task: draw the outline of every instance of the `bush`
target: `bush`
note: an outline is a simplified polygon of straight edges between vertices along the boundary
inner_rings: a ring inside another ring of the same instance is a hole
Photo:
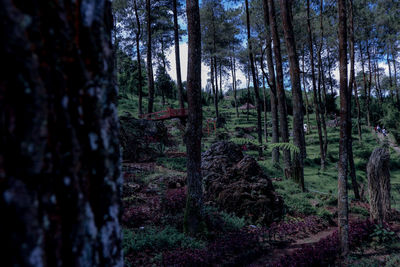
[[[180,248],[184,248],[199,249],[205,246],[204,242],[191,237],[187,236],[180,232],[176,229],[168,226],[162,230],[152,227],[143,229],[143,230],[134,231],[126,229],[123,230],[123,248],[126,255],[129,253],[142,251],[146,249],[156,250],[166,250]]]
[[[236,216],[236,215],[220,211],[219,212],[217,208],[210,206],[206,206],[205,208],[205,212],[207,223],[210,228],[210,230],[215,230],[224,232],[228,232],[237,231],[243,228],[246,224],[246,223],[245,219]]]
[[[182,212],[185,207],[186,203],[186,199],[187,191],[186,187],[181,187],[183,188],[172,189],[168,189],[165,194],[165,196],[163,200],[163,206],[165,211],[169,213],[176,214],[174,213]]]

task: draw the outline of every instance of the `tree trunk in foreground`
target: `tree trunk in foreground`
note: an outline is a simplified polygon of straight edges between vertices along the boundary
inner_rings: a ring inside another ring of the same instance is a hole
[[[179,105],[182,110],[184,107],[183,89],[181,75],[180,57],[179,40],[179,28],[178,19],[177,4],[177,0],[173,0],[173,7],[174,27],[174,32],[175,52],[176,65],[177,79],[178,95]]]
[[[293,118],[293,136],[294,144],[300,149],[300,154],[294,153],[292,177],[296,182],[300,184],[302,191],[305,191],[304,182],[304,170],[303,161],[306,154],[305,140],[303,122],[304,122],[303,103],[301,87],[299,63],[296,51],[296,46],[293,32],[293,28],[290,16],[290,7],[288,2],[284,0],[280,0],[281,14],[284,32],[290,67],[290,73],[292,88]]]
[[[347,45],[346,0],[338,0],[338,5],[339,27],[338,31],[339,39],[339,59],[340,81],[340,134],[339,151],[338,174],[338,213],[339,241],[342,257],[347,257],[349,251],[348,228],[348,194],[347,183],[348,149],[348,119],[347,115],[349,111],[348,108],[347,67]]]
[[[271,107],[272,139],[272,143],[279,143],[279,133],[278,106],[275,73],[273,61],[271,41],[271,33],[270,28],[269,15],[268,0],[263,0],[264,21],[265,27],[267,33],[266,38],[266,50],[267,62],[269,77],[268,81],[270,89],[270,103]],[[279,149],[275,147],[272,151],[272,161],[273,165],[279,164]]]
[[[268,0],[269,19],[270,25],[270,29],[272,37],[274,52],[276,67],[277,89],[278,103],[280,131],[282,142],[289,143],[289,135],[287,115],[286,99],[283,80],[283,70],[281,53],[280,46],[280,40],[279,38],[276,20],[274,2],[273,0]],[[285,172],[286,179],[287,178],[291,177],[291,164],[290,151],[285,149],[283,152],[284,156]]]
[[[198,233],[203,226],[203,200],[202,185],[201,162],[202,116],[201,93],[201,36],[200,23],[199,4],[198,0],[186,0],[188,27],[188,59],[187,84],[188,106],[188,123],[185,138],[187,149],[187,184],[188,188],[184,224],[185,232],[192,234]]]
[[[372,153],[368,162],[367,167],[368,186],[370,202],[370,215],[373,220],[380,224],[389,219],[390,212],[391,208],[390,199],[390,156],[389,152],[387,148],[376,148]]]
[[[253,80],[253,86],[255,94],[256,101],[257,115],[257,128],[258,138],[259,148],[258,146],[259,157],[262,157],[263,152],[262,151],[262,129],[261,116],[262,104],[260,99],[258,81],[258,75],[256,75],[255,65],[253,53],[252,48],[252,44],[250,38],[250,18],[249,13],[248,0],[245,0],[246,10],[247,33],[247,37],[249,53],[250,64]]]
[[[111,38],[112,22],[111,1],[98,1],[98,5],[81,5],[71,1],[58,1],[57,6],[52,1],[28,2],[1,0],[0,4],[2,49],[0,55],[2,59],[0,85],[0,135],[0,211],[2,215],[0,233],[3,243],[2,266],[123,266],[120,219],[120,189],[122,185],[116,104],[117,90],[114,84],[114,77]]]

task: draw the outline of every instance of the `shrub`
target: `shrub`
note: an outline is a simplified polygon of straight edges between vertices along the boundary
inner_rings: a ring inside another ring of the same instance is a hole
[[[181,187],[183,188],[169,189],[166,191],[165,196],[163,200],[163,207],[166,212],[174,214],[180,212],[182,212],[185,207],[186,203],[186,199],[187,191],[186,187]]]
[[[168,226],[162,230],[152,227],[143,229],[143,230],[134,231],[126,229],[123,230],[123,245],[124,253],[127,254],[133,252],[138,252],[147,249],[156,250],[166,250],[180,248],[186,248],[199,249],[205,246],[204,242],[191,237],[187,236],[180,232],[176,229]]]

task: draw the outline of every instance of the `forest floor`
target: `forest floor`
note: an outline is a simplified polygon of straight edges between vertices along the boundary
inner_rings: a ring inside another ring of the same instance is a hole
[[[285,204],[285,214],[281,221],[275,223],[275,231],[271,237],[272,226],[262,225],[253,225],[249,218],[242,218],[206,204],[206,212],[208,219],[218,226],[196,237],[188,237],[182,233],[186,190],[185,186],[186,156],[181,131],[171,126],[173,122],[165,122],[174,142],[173,146],[165,148],[164,153],[153,162],[143,163],[123,163],[124,182],[123,199],[124,252],[127,266],[166,266],[171,265],[212,266],[285,266],[285,260],[290,259],[294,266],[295,259],[306,261],[311,259],[318,260],[318,253],[328,259],[330,265],[339,265],[335,253],[333,258],[328,252],[334,249],[336,245],[331,242],[337,232],[337,197],[337,172],[339,129],[334,127],[328,129],[328,150],[326,170],[320,171],[318,137],[316,129],[311,126],[311,133],[306,134],[307,154],[304,172],[307,192],[302,192],[295,183],[284,178],[282,168],[273,166],[270,160],[271,148],[267,145],[262,158],[258,159],[258,163],[273,182],[275,190],[283,197]],[[394,219],[387,228],[382,229],[377,226],[357,226],[352,228],[357,236],[363,237],[352,245],[350,259],[343,265],[352,266],[400,266],[400,226],[398,213],[394,212]],[[379,144],[377,137],[368,127],[362,127],[363,141],[353,140],[353,150],[357,176],[364,202],[355,201],[353,193],[349,183],[349,203],[350,221],[355,224],[366,221],[369,217],[366,187],[366,165],[371,153]],[[220,106],[220,113],[227,121],[224,127],[209,135],[205,133],[203,139],[203,152],[214,142],[225,138],[240,145],[255,143],[256,132],[252,131],[244,138],[235,138],[236,128],[250,128],[256,126],[256,118],[254,110],[249,116],[249,121],[243,113],[237,119],[229,101],[221,101]],[[396,209],[400,209],[400,148],[390,140],[391,164],[392,206]],[[122,100],[123,110],[136,114],[136,102],[131,100]],[[213,117],[213,107],[204,106],[204,120]],[[257,158],[257,151],[247,149],[244,153]],[[310,113],[311,125],[315,125],[315,121]],[[320,262],[320,266],[329,264]]]

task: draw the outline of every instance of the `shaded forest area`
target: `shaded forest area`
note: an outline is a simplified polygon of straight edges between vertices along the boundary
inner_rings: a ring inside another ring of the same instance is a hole
[[[399,266],[400,262],[400,82],[399,76],[400,28],[400,2],[385,0],[292,1],[280,0],[140,0],[31,2],[0,0],[1,28],[0,128],[0,211],[4,216],[0,223],[5,266]]]

